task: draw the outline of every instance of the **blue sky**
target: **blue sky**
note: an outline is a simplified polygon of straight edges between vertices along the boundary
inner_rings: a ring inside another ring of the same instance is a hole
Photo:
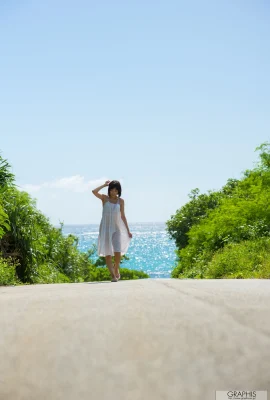
[[[240,178],[243,170],[252,168],[257,158],[254,148],[269,139],[270,108],[270,6],[266,0],[251,1],[209,0],[123,1],[49,0],[42,2],[12,0],[0,3],[0,148],[2,156],[10,161],[18,185],[36,198],[38,207],[56,224],[61,220],[66,224],[99,223],[102,210],[101,203],[90,191],[107,180],[118,179],[122,184],[128,222],[167,221],[188,199],[188,193],[197,186],[202,192],[222,187],[229,178]]]

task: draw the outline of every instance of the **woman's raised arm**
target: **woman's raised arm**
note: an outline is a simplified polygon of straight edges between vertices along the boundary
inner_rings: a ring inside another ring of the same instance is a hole
[[[102,200],[103,200],[103,196],[105,195],[97,193],[103,188],[109,185],[110,181],[106,181],[105,184],[104,184],[100,186],[95,189],[92,190],[92,193],[98,198]]]

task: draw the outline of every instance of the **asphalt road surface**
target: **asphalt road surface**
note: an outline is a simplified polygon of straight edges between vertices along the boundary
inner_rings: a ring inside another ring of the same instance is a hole
[[[0,287],[0,400],[7,400],[197,400],[215,400],[215,391],[244,390],[268,390],[268,399],[270,400],[270,280],[198,280],[146,279],[134,281],[41,285],[14,287]]]

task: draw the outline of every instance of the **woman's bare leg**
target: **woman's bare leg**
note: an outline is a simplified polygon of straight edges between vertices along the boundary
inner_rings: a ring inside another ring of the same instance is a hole
[[[115,264],[114,272],[116,277],[119,277],[119,269],[121,257],[121,252],[114,252],[114,256]]]
[[[109,256],[105,256],[106,262],[106,264],[108,268],[112,278],[115,279],[115,273],[113,268],[112,257],[113,256],[107,255]]]

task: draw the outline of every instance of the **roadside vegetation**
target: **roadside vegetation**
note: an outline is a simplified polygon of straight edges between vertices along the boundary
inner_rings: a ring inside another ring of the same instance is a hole
[[[254,169],[245,171],[241,180],[230,179],[219,191],[211,191],[202,195],[198,189],[194,189],[189,195],[190,201],[178,210],[167,222],[167,231],[176,244],[177,264],[170,275],[174,278],[194,278],[199,279],[210,278],[214,279],[229,278],[270,278],[270,143],[264,143],[255,150],[259,152],[259,160]]]

